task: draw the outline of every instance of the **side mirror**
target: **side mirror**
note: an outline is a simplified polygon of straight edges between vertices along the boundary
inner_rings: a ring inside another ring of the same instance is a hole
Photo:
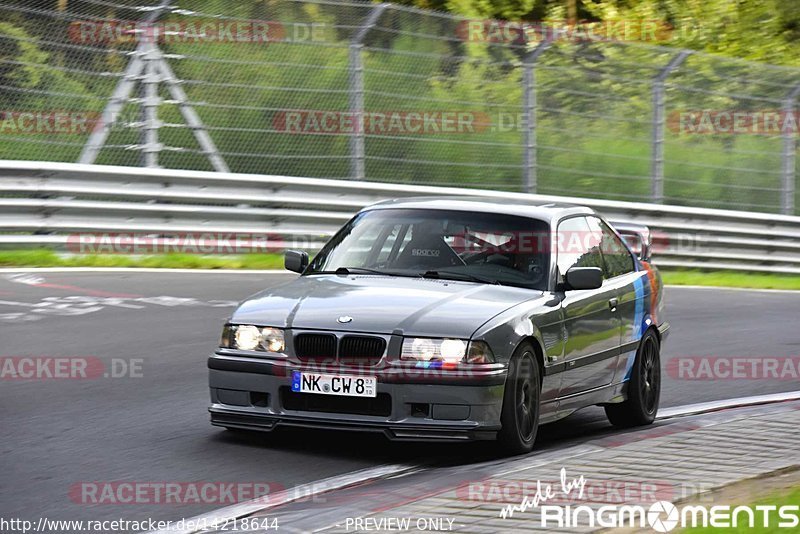
[[[285,258],[284,265],[286,269],[293,272],[302,273],[307,267],[309,263],[309,257],[307,251],[287,250],[285,253]]]
[[[603,281],[603,275],[602,270],[598,267],[573,267],[566,272],[566,283],[567,289],[576,290],[587,290],[601,288]]]

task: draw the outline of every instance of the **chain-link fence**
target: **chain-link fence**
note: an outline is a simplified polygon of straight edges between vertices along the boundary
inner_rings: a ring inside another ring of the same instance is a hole
[[[465,19],[393,5],[353,1],[288,0],[5,0],[0,9],[0,158],[87,162],[471,187],[789,213],[796,213],[796,104],[800,86],[800,70],[693,53],[666,46],[635,44],[606,26],[601,33],[564,31],[544,24],[517,25]],[[669,31],[640,21],[631,40],[642,41],[644,32]]]

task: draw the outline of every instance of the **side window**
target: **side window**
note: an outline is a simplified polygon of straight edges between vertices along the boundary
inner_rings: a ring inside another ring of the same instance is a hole
[[[598,229],[593,230],[585,217],[574,217],[559,222],[555,245],[553,249],[557,251],[557,264],[559,273],[562,278],[571,267],[597,267],[604,268],[603,260],[600,248],[602,232]]]
[[[634,270],[634,263],[632,255],[621,239],[609,228],[609,226],[599,219],[592,217],[591,220],[595,221],[602,230],[602,251],[606,269],[606,274],[607,278],[611,278],[635,271]]]

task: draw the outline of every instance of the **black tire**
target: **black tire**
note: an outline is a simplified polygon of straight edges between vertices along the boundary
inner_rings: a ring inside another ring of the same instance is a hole
[[[506,453],[514,455],[529,453],[533,448],[538,430],[540,407],[541,384],[540,369],[535,356],[533,347],[527,343],[523,343],[516,351],[510,362],[508,375],[504,391],[503,404],[501,419],[502,428],[498,434],[498,442]]]
[[[621,427],[629,427],[653,424],[657,413],[660,399],[661,384],[660,345],[657,335],[650,328],[641,339],[628,386],[626,401],[618,404],[609,404],[604,407],[607,417],[613,425]]]

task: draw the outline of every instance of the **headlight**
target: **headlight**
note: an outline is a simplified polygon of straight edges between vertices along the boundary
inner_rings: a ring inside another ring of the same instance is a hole
[[[220,346],[224,348],[232,348],[251,351],[259,351],[275,353],[282,353],[285,348],[284,332],[281,329],[269,327],[260,328],[253,325],[224,325]]]
[[[249,325],[243,325],[238,327],[237,327],[234,335],[235,347],[242,350],[255,350],[259,347],[261,340],[261,333],[257,327]]]
[[[285,348],[284,332],[282,330],[275,328],[263,328],[261,331],[261,342],[268,352],[279,353],[283,352]]]
[[[467,346],[467,342],[459,339],[440,339],[418,338],[405,338],[402,345],[401,359],[405,360],[428,361],[442,361],[448,363],[457,363],[463,361],[466,353]]]
[[[483,341],[472,341],[468,343],[464,340],[454,339],[405,338],[402,345],[401,360],[427,361],[438,361],[453,364],[457,363],[486,364],[495,362],[495,357],[488,344]]]

